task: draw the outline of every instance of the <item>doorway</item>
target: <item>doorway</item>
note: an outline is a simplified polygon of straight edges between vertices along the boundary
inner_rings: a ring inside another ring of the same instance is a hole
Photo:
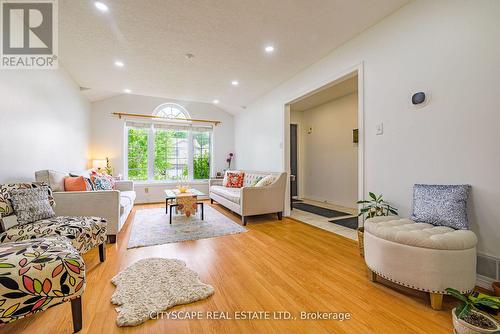
[[[290,172],[291,174],[290,181],[291,194],[292,204],[294,199],[297,199],[298,193],[298,134],[298,124],[290,124]]]
[[[290,180],[289,189],[290,203],[290,217],[352,239],[357,239],[356,228],[361,225],[357,215],[357,200],[363,196],[363,114],[361,65],[359,67],[316,89],[312,90],[293,100],[285,106],[285,117],[288,133],[286,144],[287,153],[285,157],[289,164]]]

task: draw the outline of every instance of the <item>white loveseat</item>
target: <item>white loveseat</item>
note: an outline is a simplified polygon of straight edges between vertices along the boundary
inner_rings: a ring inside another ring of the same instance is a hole
[[[242,188],[233,188],[223,187],[223,179],[211,179],[209,182],[209,196],[212,203],[215,201],[236,213],[241,215],[243,225],[247,225],[247,217],[250,216],[264,214],[275,213],[281,221],[284,208],[287,173],[256,172],[252,171],[243,171],[245,174]],[[256,177],[264,177],[271,174],[274,178],[273,183],[267,186],[261,187],[250,186]]]
[[[474,290],[476,276],[476,250],[477,238],[474,232],[466,230],[455,230],[449,227],[432,225],[425,223],[416,223],[409,219],[401,219],[395,216],[370,218],[365,222],[364,245],[365,261],[371,273],[371,280],[375,280],[377,275],[395,283],[421,291],[429,292],[432,309],[441,309],[442,299],[448,287],[456,289],[464,293]]]
[[[107,220],[107,233],[109,242],[114,243],[117,235],[126,221],[134,205],[136,194],[134,190],[134,183],[131,181],[116,181],[115,190],[97,191],[64,191],[64,178],[69,174],[46,170],[42,170],[35,173],[36,182],[47,182],[53,191],[53,196],[57,204],[54,209],[57,216],[94,216],[101,217]]]

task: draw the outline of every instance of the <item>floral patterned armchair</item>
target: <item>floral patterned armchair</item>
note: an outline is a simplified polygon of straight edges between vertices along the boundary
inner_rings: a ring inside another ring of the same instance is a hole
[[[0,323],[8,323],[38,312],[67,301],[71,301],[74,331],[77,332],[82,328],[81,297],[85,288],[85,264],[80,254],[71,244],[68,239],[61,237],[34,239],[0,244]]]

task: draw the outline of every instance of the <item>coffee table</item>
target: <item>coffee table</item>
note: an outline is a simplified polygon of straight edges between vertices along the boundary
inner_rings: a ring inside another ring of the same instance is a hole
[[[169,214],[169,223],[172,224],[172,207],[178,207],[178,204],[176,202],[177,197],[191,195],[197,199],[198,196],[204,196],[205,194],[195,189],[188,189],[186,193],[182,193],[175,189],[166,189],[165,192],[165,196],[166,214]],[[204,220],[204,202],[197,202],[196,204],[201,206],[201,210],[200,215],[201,220]]]

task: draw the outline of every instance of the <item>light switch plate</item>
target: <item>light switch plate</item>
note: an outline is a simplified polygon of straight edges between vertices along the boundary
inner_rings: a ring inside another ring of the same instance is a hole
[[[378,123],[376,126],[376,135],[382,135],[383,133],[383,123]]]

